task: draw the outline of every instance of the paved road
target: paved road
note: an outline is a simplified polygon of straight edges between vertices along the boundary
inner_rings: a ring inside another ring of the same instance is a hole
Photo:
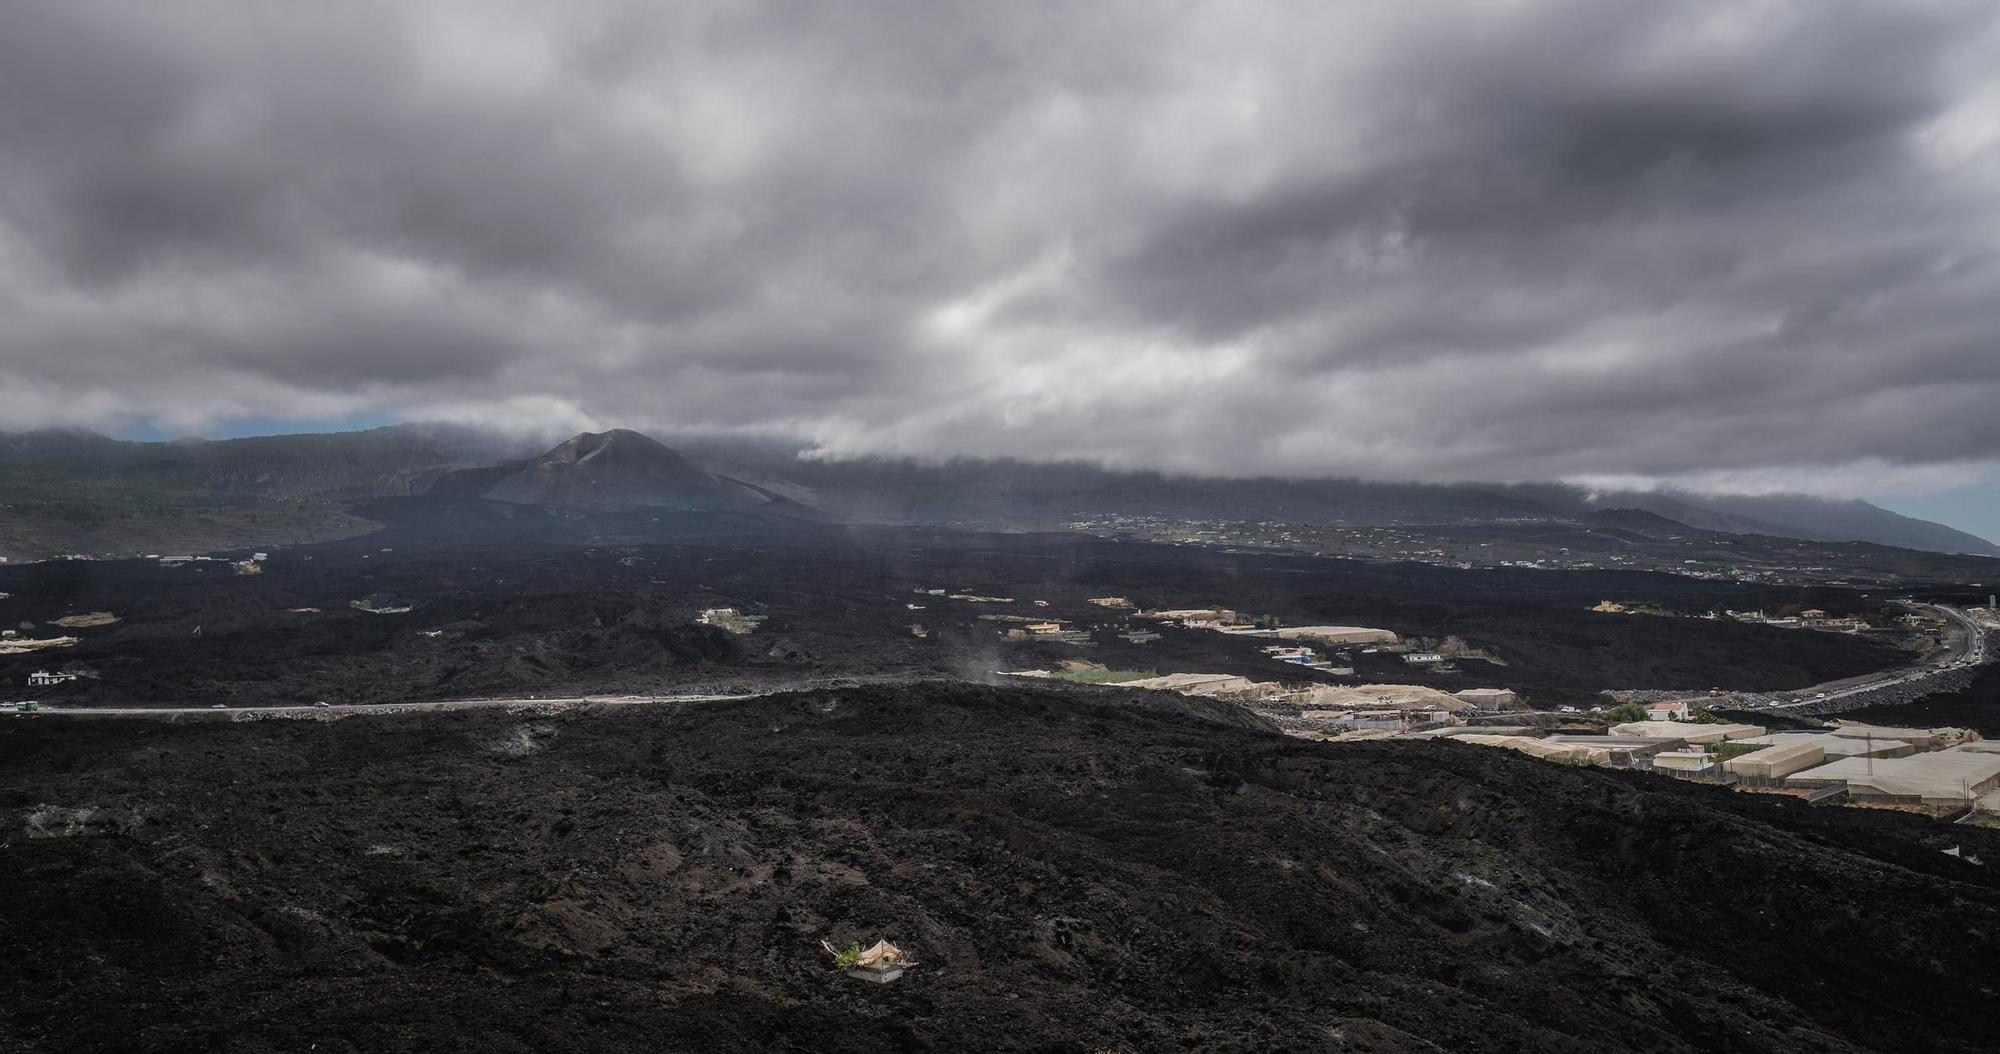
[[[1828,690],[1794,701],[1749,709],[1783,710],[1820,705],[1860,694],[1874,692],[1898,685],[1924,680],[1961,662],[1976,665],[1985,663],[1987,655],[1985,629],[1960,610],[1947,605],[1924,605],[1932,608],[1962,628],[1967,640],[1963,657],[1948,643],[1940,656],[1926,663],[1859,683]]]
[[[1937,605],[1938,609],[1964,627],[1970,640],[1966,661],[1974,665],[1983,664],[1987,657],[1987,644],[1985,627],[1973,619],[1962,610],[1945,605]]]
[[[587,704],[625,705],[724,701],[754,698],[766,693],[734,694],[631,696],[534,697],[478,699],[380,704],[342,704],[322,706],[311,704],[239,707],[42,707],[36,712],[40,715],[73,716],[166,717],[198,717],[232,718],[242,715],[270,716],[347,715],[447,711],[528,706],[567,706]]]

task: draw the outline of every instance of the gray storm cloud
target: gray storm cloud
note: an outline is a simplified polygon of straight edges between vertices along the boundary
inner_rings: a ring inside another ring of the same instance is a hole
[[[1127,467],[1409,478],[1700,480],[1827,490],[1980,477],[2000,455],[2000,17],[1988,3],[1537,1],[1441,4],[727,5],[582,4],[168,5],[0,3],[0,427],[153,422],[185,429],[232,417],[433,416],[549,429],[606,424],[788,436],[821,453],[1085,457]]]

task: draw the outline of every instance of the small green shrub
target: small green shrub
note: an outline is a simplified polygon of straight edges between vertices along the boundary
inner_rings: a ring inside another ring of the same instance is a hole
[[[1731,742],[1721,742],[1713,745],[1710,749],[1716,756],[1717,761],[1723,761],[1759,751],[1766,748],[1762,745]]]
[[[1606,715],[1607,719],[1614,724],[1641,721],[1647,720],[1647,714],[1644,708],[1637,703],[1626,702],[1610,710]]]
[[[1063,679],[1078,683],[1091,684],[1113,684],[1152,678],[1158,675],[1153,670],[1117,670],[1102,668],[1083,668],[1066,671],[1060,675]]]

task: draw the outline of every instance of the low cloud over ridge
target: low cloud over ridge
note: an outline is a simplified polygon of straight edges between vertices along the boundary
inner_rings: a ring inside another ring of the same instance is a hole
[[[2000,17],[1988,3],[1525,1],[1402,5],[934,5],[369,4],[318,6],[14,4],[0,15],[0,414],[12,427],[378,414],[564,428],[602,423],[794,437],[826,454],[1063,456],[1192,471],[1453,479],[1744,480],[1839,493],[1839,471],[1949,483],[1986,477],[2000,454]]]

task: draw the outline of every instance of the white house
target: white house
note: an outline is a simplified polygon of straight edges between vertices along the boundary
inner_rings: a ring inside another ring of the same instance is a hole
[[[1404,655],[1404,662],[1413,665],[1432,665],[1442,663],[1445,658],[1438,652],[1412,652]]]
[[[1692,719],[1692,710],[1687,702],[1672,702],[1647,704],[1645,708],[1648,721],[1687,721]]]
[[[32,672],[27,679],[29,686],[51,686],[75,679],[76,675],[72,673],[51,673],[44,670]]]

